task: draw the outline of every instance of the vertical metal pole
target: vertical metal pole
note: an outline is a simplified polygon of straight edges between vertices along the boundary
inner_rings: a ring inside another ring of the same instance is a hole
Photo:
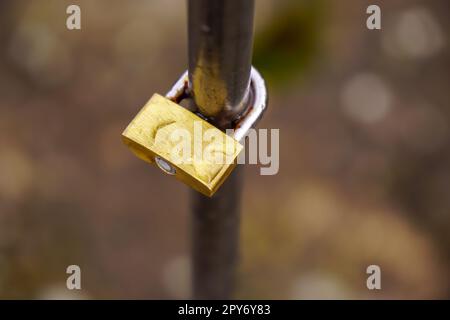
[[[188,5],[189,76],[194,101],[200,112],[221,129],[230,128],[231,124],[245,108],[248,101],[251,66],[251,58],[253,42],[253,26],[254,0],[189,0]],[[241,175],[237,167],[218,192],[211,199],[197,193],[192,193],[192,241],[193,275],[193,299],[226,299],[231,297],[234,285],[234,280],[238,254],[240,213]]]

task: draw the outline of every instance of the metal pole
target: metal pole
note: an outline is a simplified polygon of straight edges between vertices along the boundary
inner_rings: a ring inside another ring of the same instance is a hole
[[[248,101],[253,39],[254,0],[188,0],[189,76],[191,91],[194,101],[200,112],[219,128],[224,129],[231,127],[232,122],[244,111]],[[238,253],[240,212],[241,175],[237,167],[218,192],[211,199],[197,193],[192,193],[192,216],[193,299],[230,299],[233,289]]]

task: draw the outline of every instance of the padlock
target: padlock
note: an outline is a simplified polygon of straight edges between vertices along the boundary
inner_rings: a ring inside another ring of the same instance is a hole
[[[165,96],[154,94],[122,133],[122,138],[125,144],[141,159],[152,164],[156,164],[164,172],[171,175],[205,195],[211,197],[223,183],[236,165],[238,156],[243,147],[240,143],[250,128],[254,126],[266,108],[267,96],[264,81],[256,70],[252,68],[251,77],[251,104],[245,113],[236,123],[230,136],[215,127],[204,119],[178,104],[182,100],[189,96],[188,76],[186,71]]]

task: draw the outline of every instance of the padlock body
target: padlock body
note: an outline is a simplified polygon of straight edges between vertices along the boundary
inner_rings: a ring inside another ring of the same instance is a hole
[[[243,147],[240,143],[198,116],[161,95],[155,94],[152,97],[131,122],[122,134],[124,143],[141,159],[154,165],[156,160],[166,162],[176,170],[171,171],[177,179],[183,182],[207,196],[212,196],[228,176],[236,165],[237,156]]]

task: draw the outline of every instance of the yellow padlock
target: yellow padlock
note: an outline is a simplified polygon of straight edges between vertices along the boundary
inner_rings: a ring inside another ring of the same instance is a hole
[[[147,162],[158,165],[163,171],[174,176],[181,181],[207,196],[212,196],[228,176],[236,165],[237,157],[243,147],[239,142],[196,115],[162,95],[155,94],[141,110],[122,133],[123,141],[138,157]]]

